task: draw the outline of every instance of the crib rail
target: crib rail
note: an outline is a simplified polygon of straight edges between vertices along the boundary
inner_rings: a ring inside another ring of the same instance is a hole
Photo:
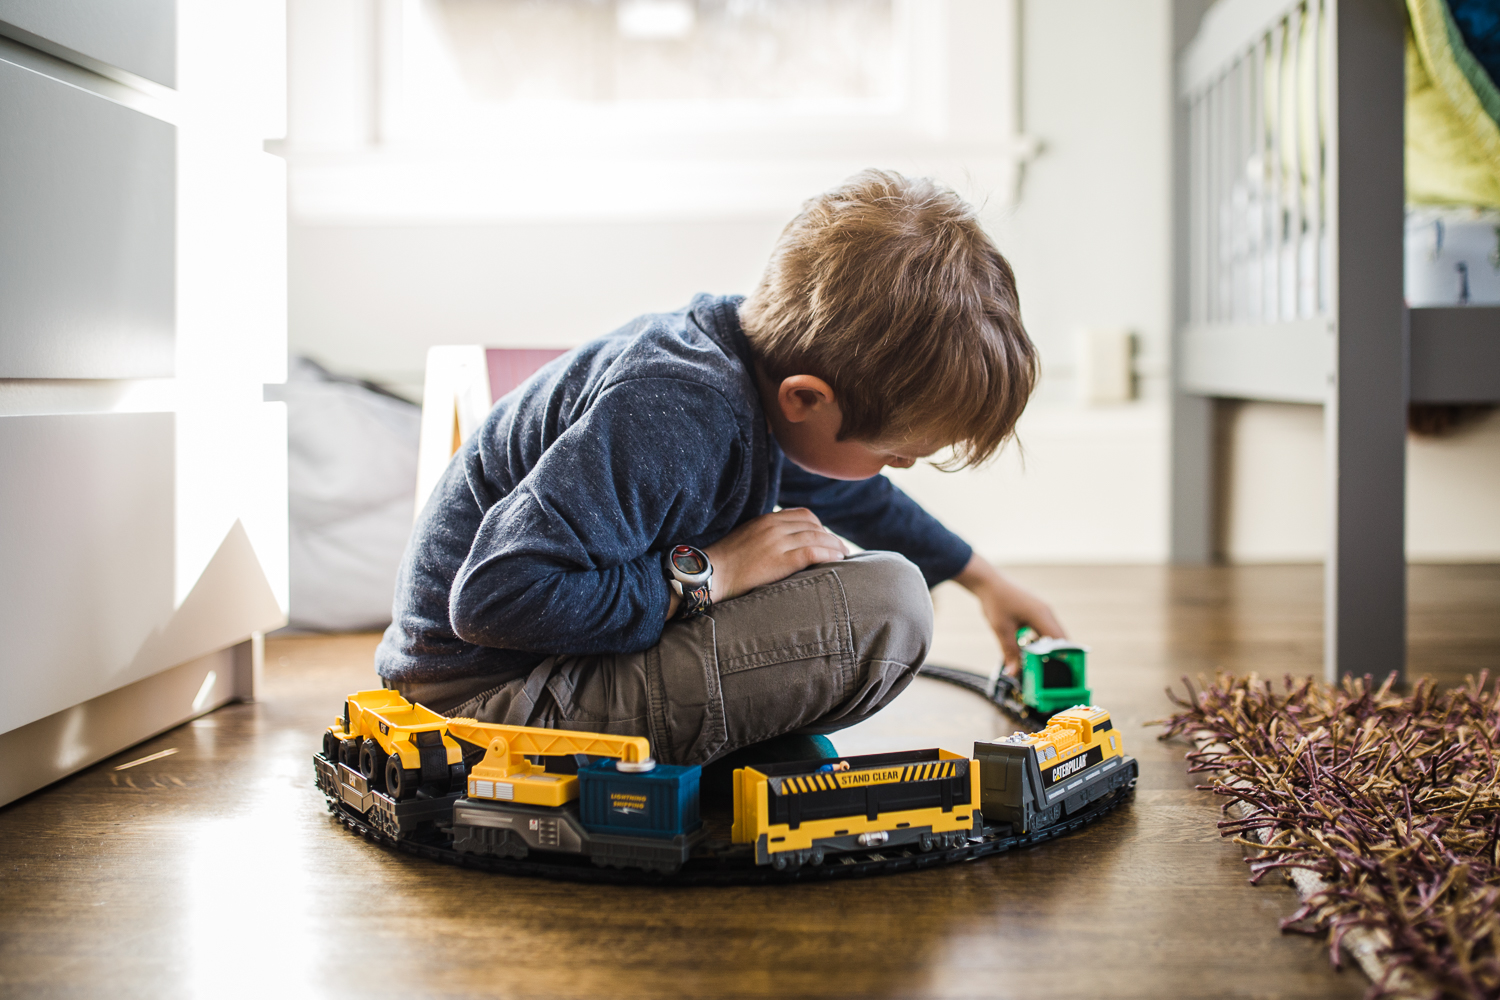
[[[1202,73],[1188,83],[1190,179],[1192,204],[1190,320],[1195,323],[1252,323],[1307,319],[1327,313],[1330,289],[1327,213],[1326,126],[1330,119],[1325,0],[1282,1],[1268,22],[1227,52],[1217,69],[1207,63],[1208,45],[1193,52],[1192,68]]]

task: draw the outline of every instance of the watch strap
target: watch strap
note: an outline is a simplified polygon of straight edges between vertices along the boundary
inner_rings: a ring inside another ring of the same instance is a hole
[[[695,587],[690,587],[678,581],[673,581],[674,588],[678,591],[682,599],[674,619],[687,619],[703,616],[711,606],[711,594],[709,581]]]

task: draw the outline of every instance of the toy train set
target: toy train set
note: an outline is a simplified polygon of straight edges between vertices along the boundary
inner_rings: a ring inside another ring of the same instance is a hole
[[[645,738],[514,726],[445,717],[383,689],[351,694],[314,759],[317,782],[333,812],[349,827],[403,850],[472,867],[576,879],[628,881],[735,882],[856,875],[969,859],[1049,839],[1093,820],[1130,797],[1138,771],[1105,709],[1083,704],[1053,713],[1045,729],[975,744],[972,758],[936,749],[748,766],[733,771],[733,818],[728,830],[714,830],[700,808],[701,768],[655,763]]]

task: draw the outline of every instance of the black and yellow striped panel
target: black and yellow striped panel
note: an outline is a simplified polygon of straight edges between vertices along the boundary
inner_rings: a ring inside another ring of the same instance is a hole
[[[954,777],[957,772],[956,761],[950,759],[907,766],[904,770],[901,780],[906,781],[916,781],[935,780]]]
[[[771,779],[771,788],[777,795],[802,794],[846,788],[866,787],[871,785],[938,780],[960,776],[960,765],[967,764],[966,760],[949,759],[889,768],[876,768],[838,772],[825,772]]]

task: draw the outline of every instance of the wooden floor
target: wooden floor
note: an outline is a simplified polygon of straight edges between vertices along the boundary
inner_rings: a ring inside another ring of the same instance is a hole
[[[345,692],[370,684],[373,635],[285,638],[268,641],[265,696],[258,704],[226,707],[0,811],[0,995],[34,997],[723,997],[1360,997],[1366,985],[1356,973],[1330,971],[1322,943],[1278,934],[1276,922],[1294,908],[1294,895],[1281,883],[1249,887],[1239,850],[1217,839],[1215,804],[1185,776],[1180,747],[1160,744],[1143,724],[1168,710],[1161,690],[1183,674],[1226,668],[1272,675],[1318,671],[1320,572],[1307,568],[1026,568],[1015,574],[1051,598],[1075,637],[1090,643],[1095,699],[1112,710],[1142,773],[1136,801],[1094,827],[1040,848],[950,868],[846,883],[768,888],[674,890],[578,886],[468,872],[393,854],[354,837],[330,819],[312,783],[310,756]],[[1411,573],[1413,667],[1449,682],[1500,659],[1500,567],[1418,567]],[[835,740],[845,752],[939,744],[958,750],[1012,728],[973,695],[921,680],[881,716]],[[939,632],[933,660],[987,669],[995,653],[963,591],[938,590]],[[114,766],[171,748],[175,754],[119,772]]]

